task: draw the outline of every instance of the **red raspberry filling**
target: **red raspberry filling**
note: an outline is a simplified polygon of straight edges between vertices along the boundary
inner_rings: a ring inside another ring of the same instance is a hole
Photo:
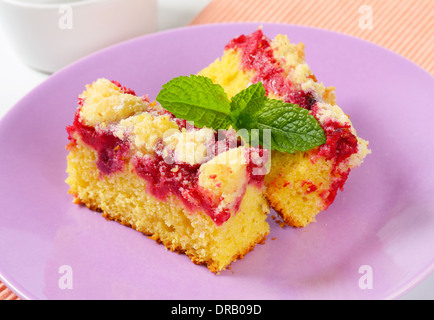
[[[351,132],[351,128],[348,123],[342,124],[337,121],[333,119],[328,119],[322,127],[326,134],[327,142],[323,145],[319,147],[319,151],[318,156],[322,156],[329,160],[335,160],[335,167],[344,161],[354,153],[358,152],[358,141],[356,136]]]
[[[131,89],[121,85],[119,82],[112,80],[111,81],[111,82],[120,88],[122,92],[126,94],[130,94],[136,96],[136,93]]]
[[[242,54],[242,63],[243,67],[249,70],[254,70],[256,73],[253,83],[262,82],[267,93],[271,91],[278,93],[288,90],[288,85],[282,76],[283,72],[282,68],[275,59],[273,55],[273,51],[270,44],[270,40],[264,36],[262,30],[258,30],[250,35],[242,35],[233,39],[226,45],[225,49],[240,49]]]
[[[116,137],[109,130],[97,130],[93,127],[84,125],[80,120],[80,109],[78,109],[75,115],[73,125],[67,127],[68,139],[74,144],[76,144],[76,140],[74,137],[74,133],[78,134],[84,143],[96,150],[98,154],[98,156],[96,164],[101,173],[107,175],[123,169],[124,165],[124,159],[129,150],[129,143]]]
[[[264,36],[262,30],[258,30],[249,35],[242,35],[233,39],[226,45],[225,49],[239,49],[242,54],[242,64],[245,69],[255,71],[255,76],[252,83],[262,82],[267,93],[272,92],[282,97],[285,102],[296,104],[300,107],[310,110],[316,101],[311,94],[300,90],[296,90],[289,81],[285,79],[284,70],[274,57],[270,39]]]
[[[323,210],[326,210],[334,201],[339,190],[343,191],[343,188],[351,170],[348,169],[347,171],[340,173],[339,177],[334,179],[331,185],[328,190],[323,191],[320,195],[324,200],[324,206]]]

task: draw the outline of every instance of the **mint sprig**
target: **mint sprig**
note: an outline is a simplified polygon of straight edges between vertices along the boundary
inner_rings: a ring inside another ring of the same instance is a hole
[[[190,121],[194,121],[195,126],[200,127],[208,127],[216,129],[226,129],[230,126],[231,122],[229,115],[230,113],[230,103],[224,89],[220,86],[213,83],[210,79],[205,77],[193,75],[189,77],[185,76],[181,76],[173,79],[164,85],[157,97],[157,101],[167,110],[174,114],[177,118],[181,118]]]
[[[156,99],[163,107],[177,117],[190,121],[194,121],[194,125],[198,127],[209,127],[215,129],[227,129],[231,126],[239,132],[240,136],[249,141],[257,141],[265,148],[291,153],[298,151],[307,151],[326,142],[325,133],[315,118],[307,110],[292,104],[268,98],[261,82],[251,85],[237,94],[229,101],[226,94],[221,86],[213,83],[211,79],[201,76],[192,75],[189,77],[183,76],[175,78],[165,84]]]

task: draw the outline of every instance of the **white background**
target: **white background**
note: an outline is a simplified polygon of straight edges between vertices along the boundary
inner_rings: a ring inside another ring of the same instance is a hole
[[[0,119],[9,110],[25,95],[42,82],[50,76],[39,72],[29,68],[21,62],[15,54],[8,41],[2,29],[0,27]],[[158,0],[158,31],[160,31],[185,26],[211,1],[209,0]],[[431,275],[408,293],[404,295],[401,299],[427,299],[434,300],[434,275]]]

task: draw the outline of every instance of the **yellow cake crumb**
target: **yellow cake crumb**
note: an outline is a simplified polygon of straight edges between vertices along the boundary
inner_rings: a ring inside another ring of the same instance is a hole
[[[179,131],[178,126],[175,121],[171,120],[168,115],[160,115],[156,116],[146,112],[144,112],[121,120],[114,133],[118,138],[122,139],[127,131],[130,135],[130,139],[133,140],[135,147],[144,154],[152,153],[157,142],[161,140],[164,135],[168,135]]]
[[[163,139],[164,143],[172,150],[174,151],[175,157],[175,161],[188,163],[191,164],[196,164],[204,162],[208,157],[208,150],[207,146],[214,140],[214,130],[209,128],[204,128],[196,130],[187,131],[184,127],[181,131],[177,130],[170,133],[166,133]]]
[[[236,203],[237,198],[241,197],[245,191],[247,180],[247,164],[244,153],[244,148],[240,147],[238,148],[234,148],[220,154],[200,167],[199,186],[208,191],[208,194],[213,198],[215,203],[220,202],[222,207],[226,207],[230,204]]]
[[[222,85],[225,89],[226,94],[230,98],[239,92],[238,89],[241,88],[245,88],[251,84],[251,80],[253,77],[253,72],[245,72],[247,71],[240,72],[239,65],[239,57],[238,53],[234,50],[231,49],[224,52],[223,56],[210,65],[204,70],[199,72],[198,75],[202,75],[208,77],[214,82]],[[225,67],[223,73],[220,68],[223,64]]]
[[[106,79],[102,78],[87,86],[86,89],[80,96],[83,102],[83,105],[80,112],[80,116],[83,122],[90,126],[95,126],[98,124],[107,124],[124,119],[136,113],[147,110],[147,104],[139,97],[129,94],[123,93],[117,85]]]

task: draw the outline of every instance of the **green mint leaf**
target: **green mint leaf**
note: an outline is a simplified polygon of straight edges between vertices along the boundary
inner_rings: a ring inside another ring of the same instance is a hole
[[[233,125],[238,131],[240,136],[246,140],[249,140],[251,145],[261,144],[264,148],[273,149],[283,152],[307,151],[326,142],[325,133],[315,118],[306,110],[295,105],[278,100],[269,99],[265,95],[265,90],[261,82],[250,86],[236,95],[231,102],[231,117]],[[264,129],[268,129],[267,133]]]
[[[247,112],[243,112],[248,110],[248,113],[253,114],[260,110],[263,107],[266,97],[265,89],[261,82],[251,85],[234,96],[233,96],[230,104],[231,106],[231,116],[233,124],[238,122],[238,116]]]
[[[200,128],[204,127],[208,127],[216,129],[226,129],[231,125],[230,110],[231,109],[230,102],[223,88],[219,85],[215,84],[208,78],[201,76],[191,75],[190,77],[182,76],[175,78],[163,85],[156,99],[160,103],[162,107],[174,114],[177,118],[181,118],[189,121],[193,121],[195,126]]]
[[[270,99],[266,99],[263,107],[260,111],[256,113],[257,121],[255,129],[271,129],[271,149],[275,149],[279,151],[293,153],[296,151],[307,151],[326,143],[326,137],[324,132],[318,122],[306,109],[278,100]]]

